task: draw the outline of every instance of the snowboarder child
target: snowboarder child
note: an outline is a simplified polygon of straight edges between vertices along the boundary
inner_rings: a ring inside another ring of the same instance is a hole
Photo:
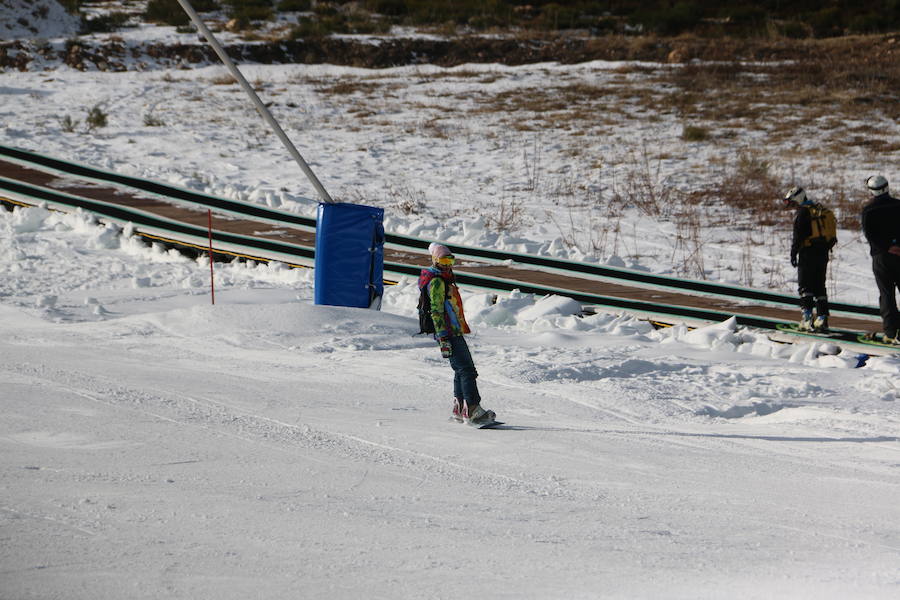
[[[476,380],[478,375],[464,335],[470,332],[463,311],[463,306],[452,269],[455,259],[447,246],[432,242],[429,247],[433,266],[422,269],[418,283],[420,292],[419,311],[421,332],[433,333],[434,339],[438,342],[442,356],[448,359],[454,372],[452,419],[479,427],[495,421],[495,413],[482,407]]]
[[[802,187],[793,187],[783,198],[784,206],[796,209],[790,255],[791,266],[798,268],[798,284],[801,307],[801,317],[798,329],[806,331],[828,332],[829,305],[826,289],[826,277],[830,251],[837,242],[835,217],[831,210],[809,199]]]

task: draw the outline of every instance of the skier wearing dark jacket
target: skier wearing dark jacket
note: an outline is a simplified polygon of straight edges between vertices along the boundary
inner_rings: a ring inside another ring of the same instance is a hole
[[[785,205],[796,209],[790,255],[791,265],[798,269],[798,289],[801,305],[801,317],[799,328],[808,331],[828,331],[829,305],[826,288],[826,277],[830,251],[837,239],[826,240],[820,237],[814,237],[811,208],[819,206],[808,198],[803,188],[794,187],[783,197]]]
[[[476,381],[478,375],[467,344],[463,336],[470,332],[463,310],[462,302],[452,269],[455,259],[448,247],[433,242],[429,247],[432,258],[432,266],[421,271],[417,287],[428,296],[426,310],[430,309],[430,319],[433,324],[434,337],[440,346],[442,356],[448,359],[454,372],[454,397],[451,417],[458,422],[466,422],[475,426],[483,426],[495,421],[495,412],[481,407],[481,400]]]
[[[873,273],[879,290],[879,304],[883,324],[884,340],[890,343],[899,344],[898,335],[900,328],[900,313],[897,306],[895,290],[900,286],[900,201],[890,195],[887,179],[880,175],[870,177],[865,181],[872,198],[863,207],[861,213],[862,230],[870,246]]]

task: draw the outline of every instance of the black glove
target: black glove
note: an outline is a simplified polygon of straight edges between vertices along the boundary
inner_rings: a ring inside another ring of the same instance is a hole
[[[798,258],[797,254],[792,253],[790,257],[790,261],[793,268],[798,266]]]
[[[439,340],[440,348],[442,357],[449,359],[452,354],[452,349],[450,345],[449,338],[446,337]]]

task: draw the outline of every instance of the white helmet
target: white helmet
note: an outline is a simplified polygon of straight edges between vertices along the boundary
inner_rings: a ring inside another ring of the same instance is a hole
[[[787,192],[783,199],[784,204],[787,206],[792,204],[799,205],[807,201],[806,191],[801,187],[795,186]]]
[[[876,196],[887,193],[889,192],[888,181],[881,175],[872,175],[866,181],[866,185],[872,195]]]

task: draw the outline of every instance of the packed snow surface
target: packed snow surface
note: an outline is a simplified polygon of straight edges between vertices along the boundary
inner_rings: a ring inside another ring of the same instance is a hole
[[[565,298],[463,291],[483,403],[507,423],[502,429],[480,431],[450,421],[451,371],[432,340],[417,335],[415,282],[407,279],[387,288],[382,311],[313,305],[313,272],[274,263],[215,265],[216,303],[210,304],[209,264],[146,245],[130,231],[38,207],[0,214],[0,599],[20,599],[473,598],[726,598],[893,599],[900,595],[900,357],[866,357],[824,342],[780,344],[728,321],[700,328],[660,330],[627,315],[576,316],[577,304]],[[437,105],[444,94],[469,94],[469,83],[450,90],[425,75],[441,70],[421,66],[376,73],[331,67],[261,66],[248,69],[250,77],[287,91],[278,113],[330,189],[401,199],[410,211],[388,210],[388,229],[456,243],[483,244],[673,273],[673,235],[636,213],[623,216],[619,246],[588,257],[562,245],[545,215],[516,235],[491,233],[479,211],[488,204],[526,200],[535,180],[571,167],[551,138],[494,129],[491,121],[456,121],[437,138],[420,133],[432,110],[387,112],[383,129],[358,128],[339,102],[322,101],[315,88],[390,76],[396,94],[419,89]],[[221,84],[222,69],[156,71],[120,73],[80,72],[53,65],[50,71],[0,73],[0,142],[39,152],[311,214],[316,206],[300,177],[235,87]],[[786,261],[783,250],[735,248],[744,235],[723,229],[710,233],[709,276],[727,281],[742,262]],[[863,243],[847,234],[837,264],[841,299],[873,303],[873,285]],[[560,77],[602,76],[608,65],[472,68],[502,85]],[[98,103],[110,114],[108,127],[88,133],[80,120]],[[664,122],[640,125],[646,135],[672,127]]]
[[[335,598],[849,598],[894,598],[900,590],[900,403],[898,358],[872,358],[858,369],[858,355],[819,343],[788,346],[736,328],[733,321],[694,330],[657,331],[631,317],[602,314],[580,319],[567,299],[511,293],[492,305],[488,294],[465,292],[465,305],[476,333],[470,337],[484,400],[508,425],[484,432],[450,422],[451,372],[432,340],[417,335],[415,283],[407,280],[387,289],[383,312],[312,305],[312,272],[273,265],[217,265],[215,306],[210,303],[208,262],[194,262],[83,216],[30,208],[0,215],[0,378],[1,596],[5,598],[294,598],[325,594]]]

